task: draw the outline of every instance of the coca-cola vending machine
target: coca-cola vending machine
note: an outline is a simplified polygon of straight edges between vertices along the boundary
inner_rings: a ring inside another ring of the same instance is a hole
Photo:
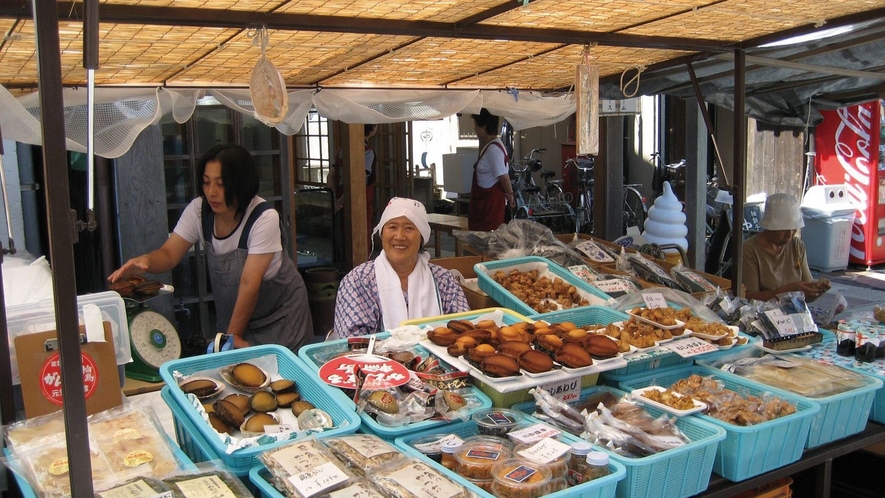
[[[885,136],[885,108],[885,101],[877,100],[832,111],[820,111],[825,120],[816,128],[815,137],[816,150],[815,165],[818,184],[845,184],[850,201],[858,207],[852,229],[849,256],[849,262],[870,266],[885,263]]]

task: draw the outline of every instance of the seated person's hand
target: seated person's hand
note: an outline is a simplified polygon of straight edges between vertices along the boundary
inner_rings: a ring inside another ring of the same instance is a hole
[[[798,282],[798,290],[802,291],[805,294],[806,302],[812,302],[829,289],[829,282],[824,286],[820,284],[820,281],[814,281],[810,282]]]

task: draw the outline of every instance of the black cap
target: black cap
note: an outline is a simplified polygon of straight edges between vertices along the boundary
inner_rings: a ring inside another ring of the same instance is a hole
[[[486,121],[487,120],[492,117],[494,117],[486,108],[482,108],[479,114],[472,114],[472,118],[476,120]]]

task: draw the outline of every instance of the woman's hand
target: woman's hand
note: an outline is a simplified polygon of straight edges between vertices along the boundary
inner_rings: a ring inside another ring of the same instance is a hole
[[[239,349],[246,348],[250,346],[250,344],[241,337],[236,335],[233,335],[234,343],[234,349]]]
[[[801,291],[805,294],[806,302],[812,302],[825,292],[821,285],[816,280],[811,282],[797,282],[797,290]]]
[[[143,255],[131,259],[108,277],[108,281],[112,283],[128,275],[143,275],[151,270],[151,262],[147,255]]]

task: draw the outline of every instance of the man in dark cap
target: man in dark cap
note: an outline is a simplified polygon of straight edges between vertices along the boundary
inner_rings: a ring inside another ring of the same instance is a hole
[[[515,208],[516,203],[512,185],[509,176],[509,159],[503,142],[498,137],[499,119],[483,107],[479,114],[473,114],[474,128],[479,140],[480,153],[474,167],[470,200],[468,212],[468,226],[470,231],[490,231],[496,229],[505,222],[506,210]]]

